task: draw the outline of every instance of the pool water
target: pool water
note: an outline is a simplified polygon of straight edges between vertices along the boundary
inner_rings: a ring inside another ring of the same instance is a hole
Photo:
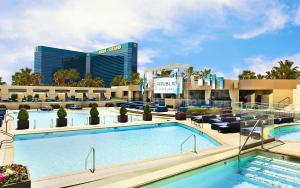
[[[208,136],[194,129],[178,123],[166,123],[157,125],[137,126],[99,129],[75,131],[68,131],[55,133],[39,134],[19,135],[15,137],[14,146],[14,158],[16,163],[20,163],[28,166],[32,178],[36,178],[82,170],[85,168],[85,160],[92,146],[96,151],[96,167],[102,167],[129,162],[163,156],[171,154],[180,153],[180,145],[190,134],[195,134],[197,139],[197,150],[201,151],[205,149],[220,146],[217,142]],[[193,140],[189,139],[183,147],[183,151],[192,151],[193,145]],[[91,164],[92,159],[89,159],[89,168]]]
[[[46,111],[34,111],[30,110],[29,112],[28,110],[29,115],[30,129],[37,128],[37,129],[42,128],[49,128],[54,127],[56,126],[57,110],[48,112]],[[67,110],[67,111],[68,126],[83,126],[87,125],[88,119],[90,115],[88,110],[84,111],[85,110]],[[99,111],[100,123],[104,124],[117,122],[117,117],[119,113],[99,107],[98,110]],[[142,116],[131,116],[130,114],[128,122],[129,121],[138,121],[142,120]],[[18,112],[13,112],[14,118],[14,127],[17,128],[17,120]]]
[[[277,138],[281,140],[300,140],[300,125],[288,125],[286,126],[278,127],[271,131],[271,136]]]
[[[282,160],[266,157],[262,155],[252,155],[242,159],[240,171],[237,168],[237,160],[230,160],[225,163],[222,162],[202,168],[185,173],[163,180],[144,186],[144,188],[152,188],[156,187],[165,188],[214,188],[220,187],[225,188],[258,188],[262,187],[267,188],[279,187],[290,188],[296,188],[300,187],[300,164],[295,162],[289,162]]]

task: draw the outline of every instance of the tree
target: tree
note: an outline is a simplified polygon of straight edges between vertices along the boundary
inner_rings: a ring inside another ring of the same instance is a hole
[[[23,68],[19,71],[21,72],[16,72],[12,77],[12,85],[40,85],[40,82],[42,77],[40,73],[34,73],[33,74],[32,69],[28,68]]]
[[[93,83],[94,85],[91,73],[86,73],[83,79],[78,82],[77,86],[82,87],[93,87]]]
[[[276,79],[297,79],[299,76],[299,67],[293,67],[294,62],[287,60],[283,61],[280,61],[278,62],[279,66],[277,67],[278,66],[273,67],[274,72],[276,75]]]
[[[125,78],[123,77],[125,76],[119,75],[115,77],[114,77],[112,81],[111,80],[111,85],[114,86],[124,86],[128,85],[128,80]]]
[[[2,82],[2,77],[0,77],[0,85],[5,85],[6,84],[3,80]]]
[[[70,69],[66,71],[66,77],[69,82],[70,87],[71,86],[74,86],[75,84],[75,79],[76,81],[79,77],[79,74],[77,70],[75,69]]]
[[[253,71],[249,70],[245,70],[240,74],[238,75],[239,79],[243,80],[252,79],[256,79],[256,75]]]
[[[96,77],[93,81],[93,87],[104,87],[105,86],[104,82],[100,77]]]
[[[263,79],[267,76],[261,74],[257,74],[256,78],[259,79]]]
[[[138,73],[132,73],[131,76],[131,80],[130,84],[133,85],[139,85],[143,80],[140,76],[140,74]]]
[[[203,79],[207,77],[207,76],[211,74],[211,69],[205,69],[201,71],[200,72],[200,78]]]
[[[58,86],[63,86],[65,85],[65,81],[66,71],[62,69],[60,69],[56,71],[53,75],[53,80],[55,85]]]

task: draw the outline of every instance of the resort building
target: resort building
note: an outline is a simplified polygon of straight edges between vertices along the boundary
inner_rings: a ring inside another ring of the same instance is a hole
[[[107,87],[109,87],[112,79],[118,75],[123,75],[126,79],[130,79],[130,74],[137,72],[137,43],[129,42],[104,49],[89,53],[55,48],[43,46],[38,46],[35,48],[34,59],[34,71],[42,74],[42,83],[50,85],[53,83],[53,74],[59,69],[68,69],[72,68],[76,69],[79,73],[81,78],[83,78],[85,73],[92,73],[93,78],[100,77],[104,82]]]

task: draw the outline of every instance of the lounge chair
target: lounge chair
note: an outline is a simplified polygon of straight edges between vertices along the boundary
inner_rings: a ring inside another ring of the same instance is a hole
[[[40,110],[43,111],[53,111],[53,107],[51,106],[43,106],[45,107],[41,107]]]
[[[168,112],[168,108],[165,106],[156,106],[154,111],[157,112]]]
[[[225,125],[218,126],[217,129],[219,132],[240,132],[240,122],[236,121],[234,122],[227,122],[227,124]]]

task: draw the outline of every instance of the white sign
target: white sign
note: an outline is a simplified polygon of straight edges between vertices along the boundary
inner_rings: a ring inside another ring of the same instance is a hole
[[[166,77],[168,78],[158,78],[154,79],[154,93],[169,94],[181,94],[182,92],[182,78],[170,77]]]

